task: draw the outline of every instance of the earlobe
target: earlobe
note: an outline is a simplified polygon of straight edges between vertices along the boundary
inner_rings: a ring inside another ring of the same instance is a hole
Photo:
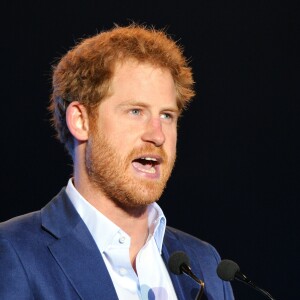
[[[66,113],[66,120],[69,130],[76,140],[80,141],[86,141],[88,138],[89,126],[88,119],[88,115],[85,107],[77,101],[72,101],[67,108]]]

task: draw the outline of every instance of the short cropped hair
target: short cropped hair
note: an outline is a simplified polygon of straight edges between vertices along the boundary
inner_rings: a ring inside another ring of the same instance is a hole
[[[194,83],[191,69],[188,65],[188,61],[184,55],[182,47],[162,30],[158,30],[151,27],[147,27],[143,25],[132,24],[122,27],[116,25],[111,29],[82,40],[63,56],[53,68],[52,85],[52,91],[49,108],[52,116],[52,123],[56,130],[58,139],[63,143],[68,151],[72,155],[74,144],[74,139],[70,132],[66,123],[66,109],[69,103],[73,101],[78,101],[86,107],[89,117],[92,116],[100,102],[108,95],[110,84],[113,76],[116,63],[124,61],[128,59],[133,59],[141,63],[149,63],[155,66],[169,70],[174,80],[177,94],[177,103],[180,110],[185,108],[194,95],[193,85]]]

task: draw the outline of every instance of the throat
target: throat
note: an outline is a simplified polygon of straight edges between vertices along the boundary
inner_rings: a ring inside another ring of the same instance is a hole
[[[148,239],[149,233],[149,229],[147,228],[146,232],[142,235],[140,234],[137,238],[131,237],[130,254],[130,259],[132,267],[136,274],[137,274],[136,261],[137,256],[140,251],[146,243]]]

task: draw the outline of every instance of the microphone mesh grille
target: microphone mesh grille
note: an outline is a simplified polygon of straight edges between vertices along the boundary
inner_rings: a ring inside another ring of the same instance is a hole
[[[186,264],[188,267],[190,263],[188,256],[182,251],[175,251],[170,257],[168,263],[169,268],[173,274],[179,275],[182,274],[181,268],[182,264]]]
[[[225,281],[232,281],[235,277],[235,275],[240,269],[238,265],[238,264],[231,260],[225,259],[219,263],[219,264],[217,268],[217,273],[220,278]]]

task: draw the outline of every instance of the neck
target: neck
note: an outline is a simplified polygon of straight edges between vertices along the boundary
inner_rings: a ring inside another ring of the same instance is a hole
[[[79,168],[74,163],[74,178],[73,182],[75,187],[80,194],[92,205],[99,211],[130,236],[131,240],[130,249],[130,258],[132,265],[135,271],[135,259],[138,253],[148,239],[148,208],[146,205],[137,207],[131,207],[117,204],[117,202],[107,197],[100,188],[96,187],[89,179],[85,172],[78,172]]]

